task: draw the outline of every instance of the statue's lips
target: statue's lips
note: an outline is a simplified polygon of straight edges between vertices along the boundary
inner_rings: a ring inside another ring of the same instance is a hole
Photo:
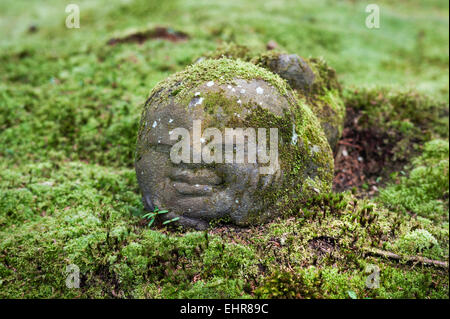
[[[184,167],[185,168],[177,167],[172,170],[170,177],[171,183],[178,193],[183,195],[204,196],[210,195],[213,191],[213,187],[218,185],[222,183],[222,179],[213,171],[209,169],[198,169],[194,170]]]
[[[175,188],[177,192],[183,195],[187,195],[202,196],[209,195],[212,193],[213,187],[210,185],[195,184],[193,185],[188,183],[182,182],[172,182],[173,187]]]

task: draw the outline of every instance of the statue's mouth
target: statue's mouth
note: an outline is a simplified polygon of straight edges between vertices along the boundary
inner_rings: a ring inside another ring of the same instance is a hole
[[[195,184],[193,185],[188,183],[182,182],[172,182],[172,186],[175,188],[178,193],[183,195],[200,196],[204,196],[211,195],[213,188],[211,185],[199,184]]]
[[[169,178],[171,184],[178,193],[182,195],[199,196],[207,196],[211,195],[213,191],[213,187],[219,185],[223,182],[221,177],[220,177],[212,170],[203,168],[175,167],[172,171]]]

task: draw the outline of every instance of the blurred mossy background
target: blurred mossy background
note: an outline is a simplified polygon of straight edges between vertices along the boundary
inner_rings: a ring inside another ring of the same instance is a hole
[[[266,226],[266,230],[253,229],[248,243],[229,234],[150,230],[141,223],[142,206],[133,168],[135,142],[142,105],[153,86],[167,76],[184,68],[198,57],[225,42],[234,42],[261,51],[271,39],[283,50],[306,57],[322,57],[336,70],[342,85],[349,92],[369,90],[398,91],[414,90],[436,102],[447,105],[447,129],[449,90],[449,1],[375,1],[380,7],[380,29],[368,29],[365,24],[367,1],[256,1],[242,0],[220,1],[31,1],[3,0],[0,6],[0,297],[148,297],[297,297],[346,298],[350,296],[377,298],[448,298],[448,271],[369,257],[356,250],[378,245],[399,253],[416,254],[448,262],[448,183],[439,177],[448,178],[448,133],[430,132],[428,144],[417,146],[423,154],[410,160],[411,176],[402,171],[405,176],[382,191],[378,201],[354,199],[351,193],[344,194],[348,205],[340,214],[324,216],[324,220],[305,223],[305,216],[298,220],[282,219]],[[107,44],[109,39],[138,30],[151,29],[159,25],[188,34],[188,41],[173,42],[162,39],[150,39],[142,43]],[[329,256],[316,256],[310,241],[324,235],[340,237],[340,250]],[[73,263],[81,267],[81,289],[68,289],[65,285],[65,267]],[[365,269],[367,262],[381,267],[381,288],[367,290]],[[80,29],[66,29],[66,6],[74,2],[80,7]],[[368,205],[377,217],[373,227],[368,227],[361,214]],[[266,250],[275,239],[280,247]],[[413,245],[419,235],[421,245]]]

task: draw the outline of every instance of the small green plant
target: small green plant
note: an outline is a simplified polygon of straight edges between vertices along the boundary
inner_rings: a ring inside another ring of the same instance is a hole
[[[159,209],[156,205],[153,211],[142,216],[146,219],[149,220],[148,226],[151,227],[151,226],[155,221],[157,216],[168,213],[168,210],[159,210]],[[165,225],[175,221],[179,219],[179,217],[176,217],[169,220],[163,222],[163,225]]]
[[[328,215],[335,216],[339,216],[344,211],[348,204],[342,193],[332,193],[328,193],[318,194],[307,199],[304,203],[302,209],[303,213],[305,217],[314,219],[318,217],[320,218],[319,213],[323,214],[323,219]]]
[[[377,218],[377,214],[374,210],[374,206],[370,204],[364,204],[358,211],[354,218],[359,222],[361,226],[367,226],[375,222]]]
[[[174,218],[173,218],[169,220],[163,222],[163,225],[165,225],[176,221],[180,219],[180,217],[176,217]]]

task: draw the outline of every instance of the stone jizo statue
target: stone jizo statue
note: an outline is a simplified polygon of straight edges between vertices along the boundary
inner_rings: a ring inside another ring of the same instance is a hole
[[[330,191],[333,174],[333,162],[332,151],[319,121],[305,101],[301,101],[286,81],[276,74],[252,63],[232,59],[223,58],[219,59],[206,59],[195,64],[161,82],[154,88],[145,104],[138,135],[135,167],[146,210],[152,210],[157,206],[170,212],[160,216],[167,220],[179,217],[176,223],[197,229],[206,229],[213,220],[228,220],[237,225],[257,224],[272,219],[282,211],[292,208],[292,203],[317,193]]]

